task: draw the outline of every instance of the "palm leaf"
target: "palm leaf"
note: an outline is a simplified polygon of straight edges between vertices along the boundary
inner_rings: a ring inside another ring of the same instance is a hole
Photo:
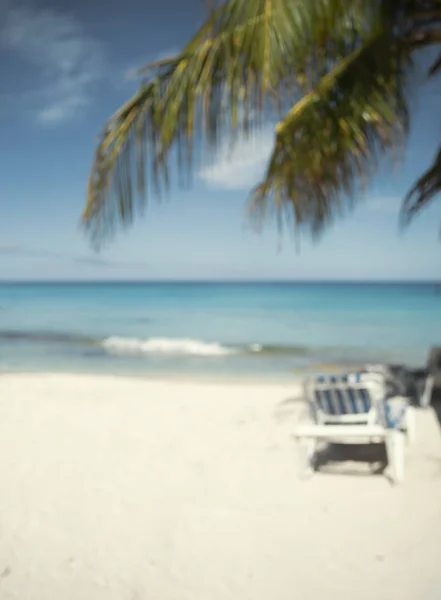
[[[168,186],[175,162],[179,173],[192,174],[195,164],[193,149],[216,151],[222,138],[229,134],[233,142],[238,132],[247,132],[269,118],[285,114],[276,133],[276,145],[265,179],[254,195],[254,205],[262,215],[271,198],[280,217],[282,211],[316,232],[344,207],[344,194],[352,194],[360,176],[369,176],[379,155],[403,142],[408,119],[404,90],[409,65],[408,56],[414,50],[437,42],[438,34],[431,24],[440,20],[440,0],[354,0],[349,3],[345,0],[229,0],[211,12],[208,20],[179,55],[149,66],[140,73],[145,79],[139,92],[110,119],[99,141],[90,178],[83,222],[94,240],[100,242],[119,225],[128,225],[143,208],[150,193],[159,197]]]
[[[403,204],[401,217],[403,225],[406,224],[428,204],[437,194],[441,193],[441,146],[432,164],[429,168],[417,181],[407,194]]]
[[[351,207],[360,183],[372,176],[380,156],[403,143],[408,127],[408,113],[405,95],[405,83],[410,63],[405,49],[388,34],[377,34],[334,67],[313,90],[296,103],[276,128],[276,143],[264,180],[253,192],[250,209],[259,226],[269,211],[276,214],[280,227],[285,219],[309,230],[315,236],[336,217]]]
[[[361,0],[355,0],[350,11],[343,0],[321,0],[315,4],[307,0],[230,0],[215,12],[179,56],[150,66],[153,74],[138,93],[110,119],[99,141],[89,182],[87,204],[82,218],[91,235],[98,240],[107,234],[112,234],[118,224],[130,224],[137,210],[142,210],[145,200],[145,190],[149,189],[159,195],[167,186],[172,146],[177,146],[179,156],[187,159],[178,166],[190,172],[193,163],[193,144],[207,143],[211,148],[216,148],[221,134],[248,131],[252,124],[249,115],[266,116],[277,110],[283,111],[304,91],[315,85],[330,63],[339,59],[362,33]],[[136,177],[137,191],[132,183]]]
[[[429,76],[432,77],[437,74],[441,69],[441,53],[437,58],[432,64],[429,70]]]

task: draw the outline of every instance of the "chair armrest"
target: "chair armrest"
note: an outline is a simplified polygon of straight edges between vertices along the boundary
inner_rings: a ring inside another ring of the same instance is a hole
[[[321,439],[344,438],[357,438],[376,437],[385,438],[387,434],[388,430],[380,425],[322,425],[304,424],[296,427],[293,432],[293,437],[298,438],[316,438]]]

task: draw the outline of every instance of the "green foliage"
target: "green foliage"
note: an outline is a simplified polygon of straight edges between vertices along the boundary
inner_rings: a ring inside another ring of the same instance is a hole
[[[99,243],[120,224],[127,226],[144,206],[148,192],[159,196],[168,186],[172,158],[176,155],[179,170],[191,175],[195,162],[193,148],[204,144],[215,151],[224,136],[229,135],[233,142],[238,132],[244,133],[268,120],[280,119],[275,129],[275,144],[264,178],[251,195],[250,210],[258,222],[269,213],[276,213],[280,226],[286,219],[297,228],[308,229],[315,236],[334,218],[350,206],[360,184],[371,177],[380,158],[405,143],[409,122],[407,94],[412,87],[412,56],[418,49],[441,43],[441,0],[242,0],[229,0],[212,10],[206,23],[178,56],[150,65],[142,70],[143,83],[139,92],[110,119],[99,141],[89,183],[87,202],[83,220],[94,240]],[[412,190],[404,206],[407,215],[411,215],[428,202],[441,188],[441,159],[439,155],[433,165]],[[441,68],[441,56],[431,65],[430,76],[436,76]]]

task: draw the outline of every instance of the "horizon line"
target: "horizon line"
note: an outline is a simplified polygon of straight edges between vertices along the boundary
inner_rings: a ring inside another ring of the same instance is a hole
[[[433,285],[441,285],[441,279],[289,279],[285,278],[271,279],[227,279],[179,279],[169,278],[167,279],[100,279],[96,280],[86,279],[0,279],[0,285],[27,284],[82,284],[86,285],[115,284],[303,284],[337,284],[396,285],[410,284]]]

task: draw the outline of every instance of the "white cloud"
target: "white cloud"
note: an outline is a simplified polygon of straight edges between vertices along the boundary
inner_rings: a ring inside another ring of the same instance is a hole
[[[44,123],[54,123],[74,117],[89,101],[89,86],[101,77],[103,64],[102,49],[100,43],[88,34],[78,20],[71,14],[49,9],[39,9],[29,6],[15,4],[0,1],[0,47],[12,53],[35,71],[42,81],[41,87],[33,91],[28,95],[35,100],[37,120]]]
[[[240,137],[234,145],[226,141],[221,147],[214,161],[201,168],[198,173],[199,178],[207,183],[210,187],[228,190],[249,190],[263,178],[274,144],[274,129],[268,126],[262,130],[251,134],[248,138]],[[386,195],[386,196],[375,195],[360,203],[360,207],[370,212],[376,212],[396,215],[401,211],[403,196]]]
[[[251,134],[247,137],[240,137],[232,146],[230,142],[225,142],[221,147],[216,157],[215,161],[199,170],[198,176],[210,186],[222,189],[233,190],[249,189],[258,183],[262,178],[274,144],[274,130],[269,127]]]

